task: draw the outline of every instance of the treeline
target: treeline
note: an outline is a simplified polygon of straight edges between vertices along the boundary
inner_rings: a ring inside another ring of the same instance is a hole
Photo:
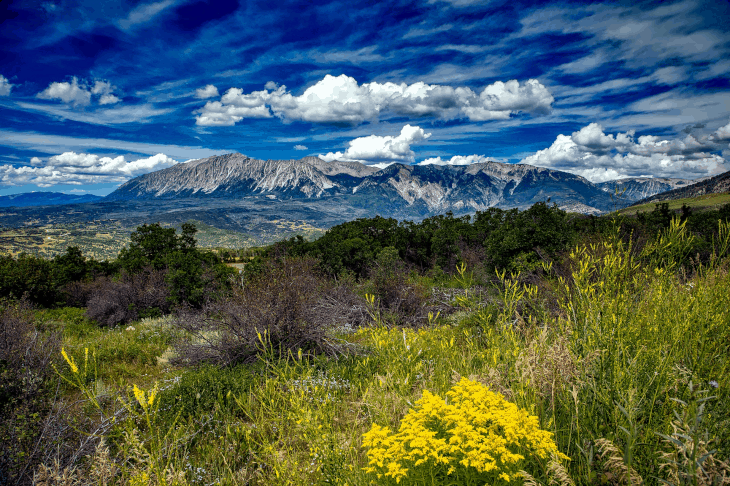
[[[670,210],[667,203],[660,203],[651,213],[640,213],[635,217],[609,216],[598,217],[569,214],[554,205],[538,203],[523,211],[493,208],[470,216],[456,217],[450,213],[425,219],[419,223],[378,217],[356,220],[333,227],[322,238],[309,242],[298,236],[269,247],[259,258],[259,262],[281,254],[293,256],[310,256],[320,260],[320,267],[330,275],[351,274],[357,278],[365,276],[384,248],[394,248],[403,262],[422,272],[437,270],[453,273],[457,263],[462,262],[490,273],[495,269],[530,270],[543,258],[554,259],[580,241],[589,240],[617,227],[626,239],[640,241],[654,238],[660,231],[669,227],[673,217],[679,216],[694,237],[691,255],[709,256],[718,227],[718,220],[730,220],[730,204],[717,210],[694,213],[687,205],[678,213]]]
[[[214,253],[197,249],[195,237],[196,229],[193,224],[185,223],[179,236],[174,228],[164,228],[157,224],[139,226],[131,236],[129,243],[114,261],[99,261],[84,257],[78,247],[68,247],[66,252],[49,260],[25,254],[16,257],[0,256],[0,296],[12,299],[24,299],[37,307],[53,307],[66,306],[87,307],[87,315],[103,325],[114,325],[139,318],[164,314],[177,305],[201,306],[208,297],[225,286],[232,271]]]

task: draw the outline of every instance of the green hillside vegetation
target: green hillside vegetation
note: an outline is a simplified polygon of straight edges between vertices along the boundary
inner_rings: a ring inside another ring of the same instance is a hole
[[[679,210],[661,204],[637,216],[586,217],[567,214],[556,207],[540,203],[525,211],[488,210],[472,217],[438,216],[416,223],[380,218],[360,219],[334,227],[316,241],[297,236],[235,257],[245,261],[241,274],[222,263],[220,254],[198,248],[192,223],[177,229],[148,224],[137,228],[116,260],[104,263],[85,258],[77,247],[50,261],[25,255],[0,259],[0,294],[12,297],[0,305],[0,476],[10,484],[301,485],[595,485],[709,485],[730,484],[730,205],[709,211]]]
[[[726,193],[724,194],[709,194],[688,198],[666,201],[670,210],[675,211],[681,210],[682,206],[686,206],[695,210],[710,210],[717,209],[724,205],[730,204],[730,194]],[[640,212],[650,212],[657,206],[656,202],[649,203],[628,207],[618,211],[621,215],[635,215]]]

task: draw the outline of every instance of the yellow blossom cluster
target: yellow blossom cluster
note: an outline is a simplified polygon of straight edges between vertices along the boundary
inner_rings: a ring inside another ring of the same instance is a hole
[[[548,458],[553,454],[562,459],[569,459],[559,452],[550,432],[539,429],[538,419],[477,382],[463,378],[447,394],[446,400],[427,391],[423,391],[423,396],[402,420],[397,433],[375,424],[363,436],[363,446],[368,449],[369,466],[365,470],[381,479],[414,484],[440,484],[448,478],[449,484],[505,484],[521,477],[519,472],[526,457]]]

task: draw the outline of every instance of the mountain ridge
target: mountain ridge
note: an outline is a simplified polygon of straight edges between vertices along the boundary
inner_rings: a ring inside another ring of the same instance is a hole
[[[86,203],[102,201],[103,197],[89,194],[78,195],[55,192],[31,192],[0,196],[0,207],[22,207],[45,206]]]
[[[524,164],[508,164],[489,162],[458,166],[392,164],[381,169],[353,162],[326,162],[316,157],[307,157],[297,160],[259,160],[235,153],[188,162],[137,177],[124,184],[105,199],[112,201],[137,199],[214,198],[238,198],[259,195],[281,199],[320,199],[338,196],[356,207],[371,207],[390,216],[415,217],[450,211],[465,213],[496,207],[512,207],[525,208],[549,198],[560,206],[579,207],[594,213],[613,209],[617,200],[596,185],[577,175]],[[632,202],[621,198],[622,206]]]

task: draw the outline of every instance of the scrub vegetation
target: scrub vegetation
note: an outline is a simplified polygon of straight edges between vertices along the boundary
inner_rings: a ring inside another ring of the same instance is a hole
[[[311,485],[554,485],[730,485],[730,205],[708,212],[674,211],[664,204],[638,216],[578,217],[540,203],[525,211],[492,210],[470,217],[439,216],[417,223],[378,218],[358,220],[336,226],[314,242],[295,237],[257,251],[241,271],[228,269],[215,254],[198,250],[192,224],[180,232],[154,225],[140,226],[116,261],[102,264],[85,258],[72,248],[50,261],[23,256],[1,260],[0,343],[0,484]]]

